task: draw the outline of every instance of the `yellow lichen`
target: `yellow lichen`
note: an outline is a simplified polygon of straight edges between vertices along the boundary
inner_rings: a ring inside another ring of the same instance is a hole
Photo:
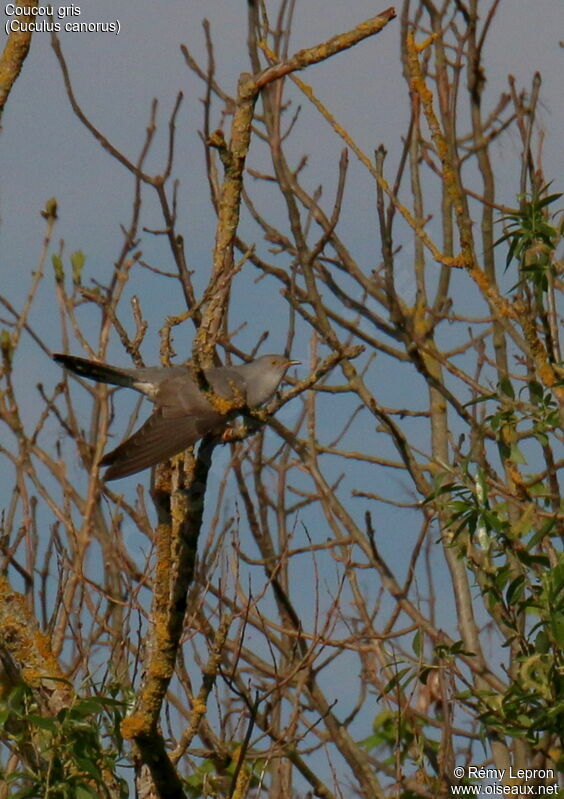
[[[151,721],[147,713],[133,713],[122,720],[120,727],[121,732],[125,740],[130,740],[140,736],[141,735],[146,734],[150,731]]]

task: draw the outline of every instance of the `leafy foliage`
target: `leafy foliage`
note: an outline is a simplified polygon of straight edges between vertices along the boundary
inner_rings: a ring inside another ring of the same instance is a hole
[[[553,258],[557,243],[564,230],[564,217],[559,225],[553,225],[547,215],[548,206],[556,202],[563,196],[559,193],[543,196],[551,184],[548,184],[529,196],[523,194],[519,198],[521,205],[519,210],[502,218],[501,222],[506,223],[506,232],[496,241],[496,245],[505,242],[509,243],[506,259],[506,271],[514,259],[517,263],[523,279],[516,285],[522,285],[523,280],[530,282],[538,292],[547,292],[549,288],[549,278],[555,275]],[[553,219],[563,214],[558,211],[553,214]]]
[[[30,691],[21,685],[13,689],[0,709],[0,726],[2,737],[14,747],[28,752],[25,769],[11,772],[4,777],[10,788],[10,796],[14,799],[31,799],[40,796],[45,799],[98,799],[102,796],[110,796],[107,784],[109,775],[113,775],[123,756],[120,726],[123,715],[124,703],[111,696],[93,696],[77,699],[71,707],[63,709],[53,718],[40,714]],[[121,787],[120,796],[125,797],[130,795],[125,780],[111,776],[115,786]]]

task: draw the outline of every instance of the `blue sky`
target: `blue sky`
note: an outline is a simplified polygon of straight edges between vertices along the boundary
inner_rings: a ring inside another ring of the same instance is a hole
[[[239,72],[247,69],[245,4],[216,0],[156,3],[148,0],[101,0],[80,5],[82,13],[71,21],[92,22],[120,19],[121,33],[62,33],[60,37],[77,97],[87,115],[113,143],[134,161],[144,140],[152,97],[158,97],[160,130],[149,165],[158,170],[165,158],[166,124],[179,90],[185,95],[178,121],[176,175],[180,180],[180,226],[186,239],[189,262],[197,287],[204,287],[210,265],[215,222],[205,179],[203,149],[198,133],[202,123],[202,85],[186,67],[179,47],[182,42],[205,64],[205,46],[200,19],[210,19],[220,84],[233,92]],[[59,201],[59,217],[54,242],[64,239],[66,256],[79,248],[87,255],[86,278],[108,279],[122,242],[120,225],[128,223],[133,187],[132,179],[119,169],[73,115],[64,91],[62,77],[46,32],[33,38],[30,55],[7,103],[0,140],[0,270],[2,290],[18,308],[22,304],[42,246],[44,225],[39,212],[51,196]],[[487,101],[492,107],[499,92],[507,89],[507,74],[515,75],[518,87],[529,88],[535,70],[543,75],[541,118],[546,130],[544,154],[545,174],[556,180],[555,190],[562,189],[564,110],[562,99],[562,0],[513,0],[501,4],[485,56],[488,79]],[[398,59],[399,23],[393,21],[382,34],[354,49],[312,69],[303,76],[369,155],[383,141],[394,160],[407,117],[407,94]],[[380,10],[368,1],[328,4],[326,0],[297,0],[293,49],[315,44],[362,21]],[[297,160],[307,151],[312,185],[323,181],[329,198],[335,183],[341,143],[311,109],[304,110],[291,151]],[[374,192],[372,182],[351,156],[348,192],[354,185],[355,202],[343,219],[356,256],[369,265],[380,259],[374,244]],[[237,294],[235,315],[245,320],[249,345],[266,328],[271,328],[270,351],[283,347],[288,316],[273,317],[268,305],[261,301],[261,284],[247,283]],[[33,387],[39,379],[52,386],[61,374],[29,338],[24,340],[16,365],[16,379],[23,388],[24,413],[33,417],[41,408]],[[164,316],[184,310],[177,292],[154,294],[149,276],[141,299],[152,328],[143,351],[147,362],[158,362],[157,330]],[[55,351],[62,346],[55,323],[49,269],[38,299],[35,323],[48,346]],[[142,243],[146,259],[166,270],[173,268],[164,243],[146,238]],[[514,170],[508,168],[506,183],[499,186],[498,197],[511,205],[518,189]],[[515,135],[500,146],[496,157],[510,165],[521,146]],[[390,381],[381,389],[395,399],[407,390],[399,381]],[[152,199],[147,196],[144,223],[159,220]],[[267,163],[258,143],[252,149],[253,164]],[[178,356],[188,355],[192,341],[176,341]],[[296,357],[307,358],[307,342],[296,342]],[[395,519],[399,542],[403,532],[396,519],[408,519],[408,511]],[[112,342],[113,359],[121,359],[119,343]],[[250,238],[254,231],[245,219],[241,228]],[[398,550],[397,540],[386,544],[391,555]]]
[[[228,91],[233,91],[239,72],[247,68],[244,4],[213,0],[184,2],[169,0],[165,6],[144,0],[86,3],[71,21],[98,22],[119,18],[121,33],[61,33],[61,40],[77,97],[87,115],[114,144],[134,160],[143,142],[152,98],[158,96],[160,128],[150,165],[157,170],[164,161],[167,121],[178,91],[185,92],[178,123],[176,174],[180,181],[180,225],[187,242],[188,259],[198,288],[205,286],[213,245],[214,219],[205,178],[200,138],[202,85],[186,67],[179,45],[184,42],[198,59],[206,61],[201,19],[208,16],[215,44],[218,79]],[[0,139],[0,270],[3,290],[17,307],[23,302],[43,242],[44,226],[39,213],[49,197],[57,197],[60,212],[52,249],[63,238],[66,255],[81,248],[87,256],[86,279],[107,280],[122,242],[120,226],[128,221],[133,186],[130,176],[120,170],[73,115],[65,94],[61,73],[46,33],[38,33],[6,107]],[[383,141],[393,162],[407,115],[407,96],[397,57],[399,24],[393,21],[381,35],[317,67],[303,75],[368,154]],[[543,73],[541,118],[545,128],[545,172],[557,180],[564,164],[561,141],[564,119],[561,85],[562,50],[558,46],[562,8],[560,0],[513,0],[500,6],[485,58],[488,75],[486,102],[493,106],[499,92],[506,89],[508,72],[528,89],[534,71]],[[297,161],[304,151],[310,157],[305,180],[324,182],[328,198],[335,184],[337,158],[343,145],[311,109],[305,108],[291,147]],[[295,49],[316,43],[376,13],[372,3],[334,4],[329,14],[324,0],[297,2],[293,42]],[[354,191],[355,203],[345,204],[344,223],[356,256],[369,265],[376,262],[373,183],[351,156],[348,192]],[[268,350],[282,348],[287,324],[286,310],[276,317],[262,300],[262,285],[249,281],[237,290],[234,316],[248,323],[242,339],[251,344],[265,328],[272,330]],[[26,389],[22,395],[25,414],[36,415],[40,408],[34,388],[39,378],[52,386],[60,377],[59,369],[26,337],[15,365],[16,381]],[[157,330],[165,315],[184,310],[177,292],[155,294],[151,278],[146,276],[144,310],[152,326],[143,351],[147,362],[158,361]],[[58,327],[54,325],[50,268],[38,297],[34,324],[52,350],[61,348]],[[142,244],[146,259],[165,269],[172,268],[168,251],[162,242],[146,237]],[[501,144],[496,156],[509,164],[521,147],[515,136]],[[512,204],[517,188],[514,170],[508,170],[507,185],[499,186],[499,197]],[[397,400],[405,389],[400,379],[383,383],[384,399]],[[151,196],[147,196],[144,223],[159,222]],[[251,151],[252,164],[267,164],[259,143]],[[176,340],[177,351],[182,358],[190,351],[190,340]],[[307,342],[297,340],[295,356],[307,357]],[[121,359],[120,344],[114,341],[109,352]],[[252,240],[253,230],[243,218],[242,230]]]
[[[244,4],[169,0],[165,6],[140,0],[134,4],[120,1],[80,5],[82,14],[70,21],[93,22],[119,19],[122,33],[61,33],[61,39],[77,96],[88,116],[116,146],[134,159],[143,141],[152,97],[159,97],[161,127],[152,164],[163,164],[167,120],[178,90],[186,95],[179,119],[177,164],[181,187],[181,209],[191,265],[207,274],[215,226],[203,173],[202,145],[196,133],[201,127],[201,84],[186,67],[178,45],[185,43],[198,59],[206,59],[201,19],[207,15],[215,42],[218,79],[228,91],[234,88],[239,71],[246,69]],[[55,236],[65,240],[67,254],[80,248],[86,253],[91,274],[107,275],[121,243],[120,224],[127,222],[133,182],[121,173],[73,115],[64,93],[62,78],[46,33],[38,33],[5,110],[0,145],[0,268],[15,300],[23,298],[28,273],[35,267],[44,231],[39,212],[49,197],[58,197],[60,217]],[[383,141],[392,159],[407,113],[406,90],[397,61],[399,23],[393,22],[381,35],[307,72],[307,79],[368,154]],[[558,47],[562,5],[558,0],[502,2],[486,54],[489,100],[507,88],[506,74],[515,74],[518,86],[529,87],[534,70],[543,73],[541,117],[546,127],[545,162],[547,175],[557,175],[563,164],[560,132],[564,127],[564,114],[560,79],[562,52]],[[323,0],[309,0],[297,4],[294,39],[295,49],[315,43],[376,13],[372,3],[334,4],[329,15]],[[312,180],[325,182],[329,196],[336,177],[335,162],[342,144],[311,110],[305,110],[293,146],[297,157],[307,151]],[[359,203],[347,221],[360,255],[368,256],[373,243],[365,234],[365,220],[357,208],[374,206],[372,184],[351,158],[351,173]],[[511,203],[517,188],[511,175],[504,196]],[[499,159],[507,158],[500,146]]]
[[[168,0],[165,6],[142,0],[133,3],[116,1],[81,4],[81,14],[70,21],[95,22],[119,18],[121,33],[62,33],[60,37],[77,97],[87,115],[114,144],[135,160],[144,139],[152,97],[158,97],[160,129],[149,165],[157,170],[164,163],[167,121],[179,90],[185,95],[178,121],[176,175],[180,181],[180,227],[186,239],[189,263],[197,288],[205,286],[213,247],[214,221],[204,172],[203,149],[198,134],[202,124],[202,85],[186,67],[179,45],[183,43],[205,64],[205,44],[200,20],[209,18],[215,46],[218,79],[227,91],[233,91],[240,71],[248,69],[244,5],[214,0],[183,2]],[[39,213],[50,196],[58,198],[59,214],[53,245],[64,239],[66,255],[81,248],[87,256],[86,279],[107,280],[122,243],[120,225],[128,223],[133,186],[130,176],[120,170],[73,115],[66,97],[61,74],[46,33],[38,33],[6,107],[0,139],[0,269],[3,289],[17,307],[22,303],[43,242],[44,226]],[[399,23],[395,21],[378,36],[302,75],[368,154],[383,141],[393,162],[407,115],[407,95],[398,60]],[[560,0],[513,0],[500,6],[485,57],[488,79],[486,102],[493,106],[510,73],[527,89],[535,70],[543,74],[541,118],[545,128],[545,174],[558,180],[564,161],[561,141],[564,119],[561,85],[562,50],[558,46],[562,8]],[[305,179],[326,184],[326,198],[332,196],[342,144],[312,110],[305,107],[290,149],[297,161],[305,151],[309,158]],[[293,41],[295,49],[316,43],[375,14],[373,3],[333,4],[329,14],[324,0],[297,2]],[[376,265],[379,257],[375,242],[373,182],[351,156],[348,192],[354,191],[355,203],[345,203],[344,223],[350,245],[361,262]],[[248,281],[236,290],[232,325],[237,317],[248,323],[242,339],[251,345],[264,329],[270,329],[269,351],[283,347],[287,323],[286,310],[273,318],[270,306],[262,300],[263,285]],[[14,368],[26,415],[33,417],[41,410],[34,387],[39,379],[52,386],[61,374],[29,338],[25,338]],[[140,290],[145,313],[152,325],[143,352],[147,363],[158,361],[157,330],[164,316],[184,309],[177,291],[166,293],[146,275],[146,286]],[[34,316],[37,330],[53,351],[61,347],[58,328],[53,322],[53,302],[48,267]],[[164,269],[173,268],[164,242],[145,237],[142,244],[146,259]],[[383,403],[397,401],[410,392],[400,379],[384,381],[380,388]],[[500,145],[496,156],[509,164],[521,148],[516,136]],[[517,188],[514,170],[508,170],[507,185],[499,186],[499,197],[512,204]],[[150,195],[146,196],[144,224],[161,224]],[[267,165],[263,147],[254,143],[249,163]],[[191,340],[176,339],[179,358],[189,354]],[[307,341],[296,341],[294,356],[307,358]],[[242,230],[251,241],[256,231],[242,218]],[[109,348],[115,359],[123,358],[118,341]],[[359,486],[366,475],[358,473]]]

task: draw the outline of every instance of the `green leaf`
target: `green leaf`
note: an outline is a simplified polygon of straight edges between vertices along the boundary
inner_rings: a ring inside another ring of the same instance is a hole
[[[537,653],[546,654],[550,649],[550,641],[545,630],[541,629],[538,633],[535,639],[535,649]]]
[[[501,390],[504,394],[514,400],[515,396],[513,387],[511,381],[506,377],[502,377],[499,384]]]
[[[551,518],[536,532],[528,543],[527,548],[529,552],[540,543],[551,531],[556,523],[556,518]]]
[[[495,247],[502,243],[506,241],[513,235],[511,232],[507,232],[500,237],[495,241],[493,246]],[[509,218],[502,218],[502,219],[498,221],[505,221]]]
[[[542,402],[544,394],[544,390],[542,385],[536,380],[533,380],[528,382],[528,387],[532,401]]]
[[[426,504],[432,501],[436,498],[447,493],[451,493],[455,491],[461,487],[456,483],[451,483],[444,484],[435,490],[430,493],[427,497],[425,497],[422,504]]]
[[[508,460],[514,463],[523,464],[527,464],[527,461],[517,445],[518,444],[512,443],[510,450],[510,454]]]
[[[562,613],[557,613],[551,619],[550,623],[553,636],[556,643],[560,649],[564,649],[564,617]]]
[[[476,404],[488,401],[489,400],[498,398],[496,393],[487,394],[481,395],[465,403],[463,407],[469,407]]]
[[[536,565],[546,568],[550,568],[550,561],[548,557],[544,555],[532,555],[525,550],[519,549],[515,551],[516,557],[524,564],[530,567]]]
[[[512,581],[507,589],[506,594],[506,602],[509,606],[513,604],[520,599],[523,595],[523,590],[525,582],[525,578],[522,574]]]
[[[124,707],[124,702],[105,696],[91,696],[80,700],[75,703],[71,709],[72,716],[76,718],[82,718],[99,713],[111,707]]]
[[[380,699],[395,688],[400,682],[403,677],[412,670],[408,667],[399,670],[388,682],[384,687],[378,696],[379,700]]]
[[[519,243],[519,239],[514,235],[511,242],[506,259],[505,272],[508,269],[514,257],[517,247]]]
[[[542,208],[559,199],[564,195],[561,193],[556,193],[546,197],[542,200],[536,203],[537,208],[541,209]]]
[[[78,785],[74,787],[76,799],[99,799],[99,793],[93,789],[88,786],[82,785]]]
[[[95,761],[88,757],[75,755],[74,760],[77,766],[84,772],[91,775],[91,776],[100,781],[102,777],[101,771]]]
[[[510,455],[510,448],[504,441],[498,440],[497,442],[500,458],[504,461],[509,459]]]
[[[382,736],[379,734],[374,734],[369,736],[358,743],[363,747],[368,750],[374,749],[382,743]]]
[[[33,724],[40,729],[42,729],[54,733],[58,732],[59,726],[55,720],[51,718],[44,717],[40,715],[36,714],[28,714],[26,718],[27,721]]]
[[[52,257],[52,264],[54,269],[55,279],[57,283],[62,283],[64,279],[64,271],[63,262],[60,256],[53,254]]]
[[[73,282],[78,286],[81,282],[82,271],[86,260],[86,257],[82,251],[77,251],[70,255],[70,259],[72,268],[72,274]]]
[[[499,533],[503,532],[507,529],[508,523],[507,521],[499,517],[499,515],[491,510],[487,509],[482,512],[482,518],[487,528],[494,530]]]

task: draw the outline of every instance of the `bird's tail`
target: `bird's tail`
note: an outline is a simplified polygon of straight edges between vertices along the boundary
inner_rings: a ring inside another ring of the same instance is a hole
[[[132,373],[128,370],[66,354],[57,353],[52,356],[54,360],[65,368],[82,377],[88,378],[97,382],[126,387],[133,387],[135,379]]]

